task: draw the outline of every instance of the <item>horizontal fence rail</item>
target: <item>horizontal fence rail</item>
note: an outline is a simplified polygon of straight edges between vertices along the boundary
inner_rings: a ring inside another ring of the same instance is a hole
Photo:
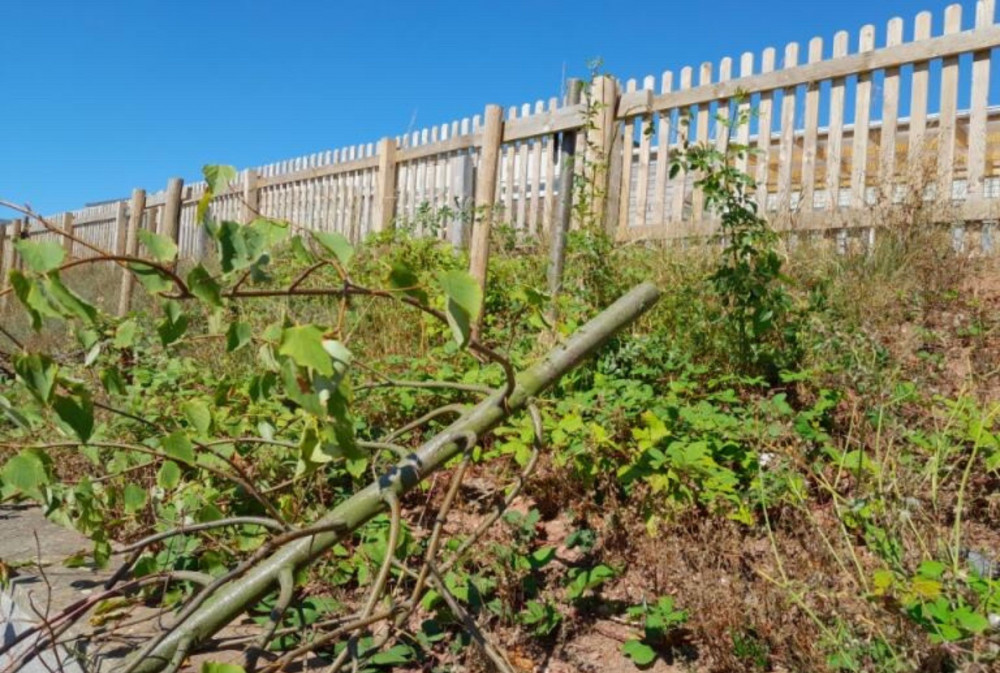
[[[829,44],[821,38],[762,52],[619,83],[604,77],[594,82],[579,103],[568,96],[505,108],[499,134],[489,134],[480,115],[404,135],[244,170],[228,191],[212,198],[209,211],[214,219],[246,221],[258,215],[289,220],[307,229],[340,232],[355,242],[391,227],[406,227],[418,234],[468,244],[475,209],[489,207],[494,225],[501,222],[524,236],[546,237],[566,219],[562,193],[571,187],[561,168],[576,147],[575,175],[582,177],[586,162],[602,167],[589,177],[602,182],[596,209],[603,224],[620,240],[690,238],[713,234],[718,222],[706,209],[695,175],[670,175],[670,156],[690,143],[710,144],[723,151],[737,143],[755,150],[733,160],[755,180],[757,202],[778,229],[793,231],[841,231],[877,227],[893,209],[914,200],[938,210],[941,221],[983,223],[983,245],[1000,213],[1000,108],[991,101],[994,51],[1000,46],[1000,25],[995,24],[995,0],[979,0],[974,15],[963,15],[962,5],[949,5],[939,17],[923,11],[910,23],[895,17],[881,30],[869,24],[853,35],[839,31]],[[130,213],[134,199],[99,204],[45,218],[55,227],[72,233],[79,241],[64,241],[72,257],[125,251],[128,223],[175,236],[183,259],[201,259],[211,243],[196,220],[197,204],[207,187],[204,182],[183,185],[175,179],[167,189],[146,195],[139,218]],[[10,242],[16,236],[66,238],[33,222],[15,221],[14,226],[0,227],[0,263],[3,273],[18,263]],[[484,155],[497,163],[485,172]],[[485,175],[490,181],[482,191],[476,188]],[[729,124],[745,116],[747,124]]]

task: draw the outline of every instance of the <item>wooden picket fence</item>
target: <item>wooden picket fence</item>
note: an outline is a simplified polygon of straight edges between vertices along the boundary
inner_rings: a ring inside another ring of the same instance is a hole
[[[575,166],[601,166],[594,214],[621,240],[687,238],[711,234],[717,224],[694,185],[696,176],[669,174],[669,156],[687,142],[710,143],[723,150],[734,140],[757,149],[740,163],[757,182],[757,201],[777,227],[793,231],[848,231],[877,228],[914,188],[950,222],[978,223],[982,247],[992,247],[992,222],[1000,218],[1000,108],[990,106],[993,49],[1000,47],[1000,26],[995,23],[995,0],[978,0],[974,16],[963,16],[961,5],[947,6],[938,24],[930,12],[919,13],[909,28],[901,17],[892,19],[881,34],[871,24],[854,36],[839,31],[829,46],[816,37],[803,49],[795,42],[782,49],[743,54],[736,73],[732,58],[624,83],[603,77],[592,82],[583,101],[570,95],[499,110],[487,105],[486,113],[402,136],[244,170],[231,190],[212,199],[213,218],[246,221],[257,213],[312,229],[341,232],[355,241],[397,225],[469,245],[469,213],[490,211],[492,224],[505,223],[526,236],[547,237],[570,222],[563,197],[569,194],[571,174],[561,168],[574,151],[581,155]],[[175,178],[166,189],[45,218],[101,250],[123,254],[129,246],[128,223],[176,236],[184,260],[201,258],[210,244],[194,214],[206,186],[203,182],[185,185]],[[32,222],[17,221],[0,230],[2,276],[17,261],[8,240],[23,230],[33,237],[59,236]],[[730,129],[726,122],[752,111],[749,123]],[[75,257],[96,254],[82,245],[66,246]]]

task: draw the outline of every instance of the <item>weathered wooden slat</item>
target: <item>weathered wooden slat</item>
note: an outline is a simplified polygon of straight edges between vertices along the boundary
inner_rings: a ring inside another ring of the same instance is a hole
[[[636,123],[636,117],[627,117],[623,125],[622,162],[620,183],[616,186],[619,191],[619,201],[618,224],[619,228],[627,228],[629,224],[630,208],[631,203],[632,167],[634,155],[634,143]],[[629,79],[626,84],[626,93],[634,93],[637,89],[637,83],[635,79]]]
[[[866,202],[867,174],[872,80],[872,74],[868,72],[859,73],[855,95],[855,112],[853,132],[851,187],[852,206],[859,209],[864,207]],[[867,24],[861,29],[859,41],[859,52],[870,52],[875,46],[875,27]]]
[[[879,138],[879,181],[884,199],[890,202],[894,194],[896,170],[896,147],[898,127],[900,83],[900,72],[898,67],[886,69],[882,91],[882,114]],[[887,46],[892,47],[903,43],[904,24],[902,19],[897,17],[890,20],[887,26]]]
[[[831,87],[830,100],[829,121],[827,139],[826,176],[827,188],[827,210],[832,211],[838,210],[841,181],[844,115],[845,99],[845,81],[842,76],[833,80]],[[833,58],[842,58],[847,53],[848,45],[848,34],[844,31],[840,31],[835,35],[833,45]]]
[[[741,94],[737,109],[737,117],[736,140],[738,144],[749,150],[751,115],[751,105],[750,96],[746,94]],[[739,77],[746,78],[753,75],[754,63],[754,53],[746,52],[741,55]],[[745,151],[736,159],[736,167],[745,174],[749,169],[749,151]]]
[[[556,142],[557,136],[555,132],[542,136],[543,142],[542,150],[545,175],[544,203],[543,207],[542,228],[547,235],[551,230],[556,217],[557,200],[557,192],[555,183],[556,177]],[[558,100],[553,97],[548,102],[548,112],[555,112],[558,107]]]
[[[972,80],[968,132],[967,176],[968,198],[973,199],[981,197],[983,192],[983,180],[986,170],[988,105],[991,68],[991,54],[988,49],[974,54],[972,68]],[[978,0],[975,26],[977,30],[983,30],[993,25],[995,18],[995,0]]]
[[[710,105],[707,101],[697,106],[696,121],[696,142],[701,145],[707,144],[709,139]],[[692,192],[691,220],[695,228],[699,229],[703,227],[704,207],[705,199],[703,190],[697,187],[693,187]],[[713,70],[711,63],[707,62],[701,65],[699,73],[699,86],[704,87],[710,84],[712,80]],[[700,174],[695,176],[696,183],[702,176]]]
[[[586,105],[581,103],[548,110],[544,113],[518,119],[509,119],[505,124],[503,142],[508,143],[561,132],[576,129],[582,126],[585,121]],[[474,144],[478,144],[482,141],[477,137]]]
[[[509,143],[506,149],[504,159],[503,192],[504,218],[509,222],[513,222],[514,216],[514,203],[513,199],[515,187],[516,147],[514,143]],[[512,123],[518,119],[518,108],[515,106],[511,106],[508,111],[508,123]]]
[[[537,235],[539,231],[539,221],[541,201],[540,193],[542,168],[542,138],[536,138],[531,142],[530,153],[530,160],[528,173],[530,181],[530,195],[527,228],[532,235]],[[545,104],[541,101],[536,101],[533,114],[538,115],[545,114]]]
[[[657,133],[657,153],[656,172],[653,203],[653,224],[666,226],[666,187],[669,174],[669,163],[671,124],[671,111],[667,110],[656,113],[658,122]],[[667,71],[662,74],[661,81],[661,93],[668,93],[672,90],[673,80],[673,72]]]
[[[648,196],[650,172],[651,148],[651,142],[653,118],[652,114],[641,117],[640,128],[639,155],[636,194],[636,209],[635,225],[644,226],[647,220]],[[651,76],[647,76],[643,82],[643,90],[650,93],[654,91],[655,85],[655,79]]]
[[[785,88],[782,93],[781,116],[780,122],[781,126],[778,157],[777,189],[778,207],[779,212],[786,213],[791,209],[792,175],[793,168],[796,102],[797,95],[796,86]],[[799,48],[798,43],[789,43],[786,47],[784,57],[784,68],[791,69],[798,66]]]
[[[527,218],[527,211],[529,180],[529,153],[528,140],[519,142],[516,162],[517,166],[517,183],[518,191],[517,214],[517,226],[523,231],[527,230],[528,225]],[[529,118],[531,114],[531,104],[524,104],[521,109],[521,118]]]
[[[943,60],[941,74],[941,97],[937,139],[938,153],[937,173],[939,177],[938,197],[943,202],[950,201],[953,185],[956,142],[956,132],[959,80],[959,61],[957,56],[950,56]],[[956,34],[961,30],[962,8],[961,4],[951,4],[945,10],[944,29],[945,36]]]
[[[690,106],[735,96],[739,92],[756,93],[832,79],[935,59],[956,56],[966,53],[981,51],[1000,46],[1000,26],[992,26],[985,29],[945,35],[863,53],[848,55],[786,71],[781,70],[744,79],[698,87],[685,92],[677,92],[656,96],[653,101],[653,110]],[[636,109],[632,114],[642,114],[646,112],[642,104],[629,97],[623,97],[618,110]]]
[[[921,170],[928,150],[925,146],[930,73],[928,62],[925,60],[914,65],[912,79],[911,100],[908,135],[908,162],[911,173]],[[932,15],[928,12],[922,12],[915,18],[914,37],[915,41],[924,41],[930,39],[932,27]]]
[[[818,146],[819,112],[821,90],[818,82],[814,82],[807,85],[805,94],[802,163],[800,183],[801,188],[800,211],[810,212],[814,209],[815,195],[817,154]],[[823,39],[817,36],[810,41],[808,49],[808,64],[821,63],[823,54]]]
[[[675,231],[679,231],[684,220],[684,214],[686,183],[686,171],[679,170],[672,181],[673,192],[672,197],[672,210],[671,219],[678,226],[671,228]],[[678,139],[678,145],[683,145],[689,135],[690,127],[689,109],[682,109],[677,112],[679,116],[677,133]],[[691,67],[687,66],[681,69],[679,85],[681,91],[691,88],[693,72]]]
[[[759,153],[756,157],[755,175],[756,189],[756,200],[761,210],[767,210],[767,201],[770,165],[773,103],[773,95],[771,91],[765,91],[760,94],[758,106],[758,121],[757,148]],[[761,76],[772,73],[775,67],[776,53],[774,49],[769,47],[763,51],[761,66]]]

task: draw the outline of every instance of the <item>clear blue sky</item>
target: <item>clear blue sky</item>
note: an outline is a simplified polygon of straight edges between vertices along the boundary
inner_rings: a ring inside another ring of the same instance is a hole
[[[882,45],[886,20],[897,14],[906,19],[908,40],[914,15],[925,8],[934,12],[934,33],[939,33],[945,2],[938,0],[785,0],[622,3],[596,0],[474,1],[209,1],[5,0],[0,7],[3,36],[0,40],[0,197],[29,203],[46,214],[81,206],[85,202],[127,196],[133,186],[159,190],[172,175],[196,180],[204,163],[229,163],[245,167],[399,134],[405,131],[480,113],[485,103],[518,104],[559,94],[562,74],[583,75],[588,58],[602,56],[607,71],[624,79],[711,61],[769,47],[822,35],[828,42],[836,30],[849,29],[853,51],[861,25],[874,22]],[[974,15],[974,0],[963,0],[966,28]]]

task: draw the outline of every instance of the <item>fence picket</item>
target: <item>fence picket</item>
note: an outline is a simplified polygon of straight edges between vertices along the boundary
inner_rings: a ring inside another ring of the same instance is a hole
[[[782,94],[781,117],[780,121],[781,129],[779,144],[777,185],[778,207],[779,213],[785,214],[791,210],[792,174],[793,169],[796,99],[796,87],[790,87],[783,90]],[[789,43],[786,47],[784,57],[784,69],[790,69],[798,66],[799,47],[798,43]]]
[[[832,213],[840,208],[840,190],[842,174],[843,129],[844,123],[845,91],[845,78],[835,78],[831,86],[826,167],[827,189],[827,207]],[[847,55],[848,47],[848,35],[846,31],[840,31],[835,35],[833,45],[833,58],[843,57]]]
[[[868,156],[871,100],[872,78],[871,72],[865,72],[858,75],[857,85],[855,93],[855,114],[853,130],[851,185],[852,206],[859,209],[865,206],[866,201]],[[859,41],[859,53],[871,52],[874,48],[875,40],[875,27],[867,24],[861,29]]]
[[[816,167],[817,163],[820,97],[821,91],[819,82],[814,82],[807,85],[805,95],[802,163],[800,182],[801,195],[800,200],[800,209],[810,213],[815,207]],[[809,64],[814,64],[822,61],[823,51],[823,39],[815,36],[809,43],[807,60]]]
[[[653,223],[660,227],[666,227],[666,201],[667,193],[666,189],[669,170],[670,137],[672,129],[671,110],[657,112],[657,151],[655,183],[653,203]],[[661,75],[661,93],[670,93],[673,85],[673,72],[667,71]]]

